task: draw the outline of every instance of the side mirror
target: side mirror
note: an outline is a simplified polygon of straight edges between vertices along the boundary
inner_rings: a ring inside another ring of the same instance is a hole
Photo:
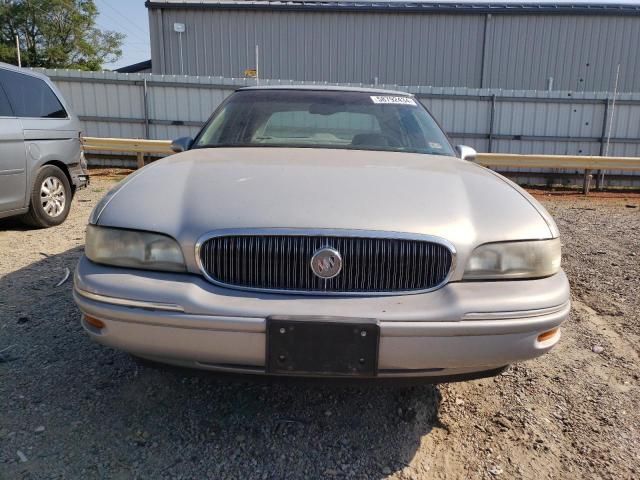
[[[192,145],[194,140],[190,137],[182,137],[172,141],[171,146],[172,150],[177,153],[189,150]]]
[[[455,146],[460,158],[463,160],[471,161],[475,161],[477,153],[476,150],[468,146],[463,145],[459,145]]]

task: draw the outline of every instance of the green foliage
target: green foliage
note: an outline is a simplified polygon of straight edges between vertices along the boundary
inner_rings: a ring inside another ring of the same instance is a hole
[[[125,36],[121,33],[101,30],[96,26],[97,8],[93,0],[0,0],[0,61],[15,64],[17,57],[16,53],[15,36],[19,36],[22,65],[26,67],[67,68],[85,70],[100,70],[104,64],[117,60],[122,54],[121,45]]]

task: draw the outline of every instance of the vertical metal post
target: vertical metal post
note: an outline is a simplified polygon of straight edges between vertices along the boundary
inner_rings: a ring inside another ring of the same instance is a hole
[[[489,129],[488,144],[488,151],[489,153],[493,152],[493,146],[494,124],[495,120],[496,100],[496,96],[494,93],[491,97],[490,121]]]
[[[259,45],[256,44],[255,49],[255,53],[256,73],[256,85],[259,85],[260,81],[259,64]]]
[[[608,98],[604,100],[604,109],[602,126],[600,140],[600,146],[599,155],[604,156],[608,120],[609,102]],[[596,173],[596,181],[595,186],[596,190],[600,190],[600,178],[602,171],[598,170]]]
[[[617,94],[619,75],[620,68],[620,64],[618,64],[617,67],[614,88],[613,96],[611,104],[611,116],[608,129],[606,144],[604,152],[604,156],[608,156],[609,147],[614,117],[615,109],[615,103]],[[604,189],[604,169],[600,176],[600,186]]]
[[[21,67],[21,56],[19,40],[19,36],[17,34],[15,37],[16,42],[16,46],[17,56],[18,67]]]
[[[147,80],[146,77],[143,81],[143,101],[144,119],[145,135],[145,139],[149,139],[149,123],[148,100],[148,91]],[[138,168],[144,167],[145,163],[145,156],[143,152],[138,152],[137,158]]]
[[[607,156],[608,152],[611,134],[615,109],[615,103],[617,94],[618,82],[619,76],[620,64],[618,64],[616,74],[612,103],[611,104],[611,118],[609,124],[606,143],[605,151],[604,155]]]
[[[179,49],[180,67],[180,71],[181,75],[184,75],[184,66],[183,55],[182,36],[182,32],[178,32],[179,38]]]
[[[591,170],[587,169],[585,169],[583,181],[583,192],[586,196],[587,195],[589,194],[590,186],[592,178],[592,175],[590,174]]]
[[[609,102],[608,97],[604,102],[604,109],[602,127],[601,131],[600,144],[600,156],[604,156],[605,148],[606,136],[608,120]]]
[[[149,140],[150,131],[149,116],[148,93],[148,88],[147,81],[146,77],[143,81],[143,104],[144,114],[145,134],[145,138]]]
[[[184,65],[183,54],[182,33],[186,31],[186,27],[184,23],[175,22],[173,25],[174,32],[178,33],[179,52],[180,72],[181,75],[184,75]]]

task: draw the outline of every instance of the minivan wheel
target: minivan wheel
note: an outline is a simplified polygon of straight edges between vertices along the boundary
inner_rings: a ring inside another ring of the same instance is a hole
[[[58,167],[51,165],[45,165],[39,170],[35,180],[31,194],[29,211],[21,218],[27,223],[34,226],[42,228],[54,226],[61,224],[67,217],[69,212],[72,195],[70,184],[68,179],[63,171]]]

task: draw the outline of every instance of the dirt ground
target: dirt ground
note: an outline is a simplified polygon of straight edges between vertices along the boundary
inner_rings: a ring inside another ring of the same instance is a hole
[[[564,267],[572,283],[573,309],[559,346],[545,357],[513,366],[497,378],[435,386],[335,385],[241,380],[205,373],[140,366],[127,355],[92,343],[79,326],[79,313],[71,298],[71,278],[56,286],[74,266],[82,251],[85,225],[92,206],[122,176],[94,175],[91,186],[77,195],[70,218],[61,226],[47,230],[30,230],[11,220],[0,220],[0,479],[100,479],[159,478],[219,479],[344,478],[445,479],[506,478],[631,479],[640,477],[640,357],[640,196],[627,194],[594,196],[588,199],[575,193],[533,192],[555,217],[562,233]]]

